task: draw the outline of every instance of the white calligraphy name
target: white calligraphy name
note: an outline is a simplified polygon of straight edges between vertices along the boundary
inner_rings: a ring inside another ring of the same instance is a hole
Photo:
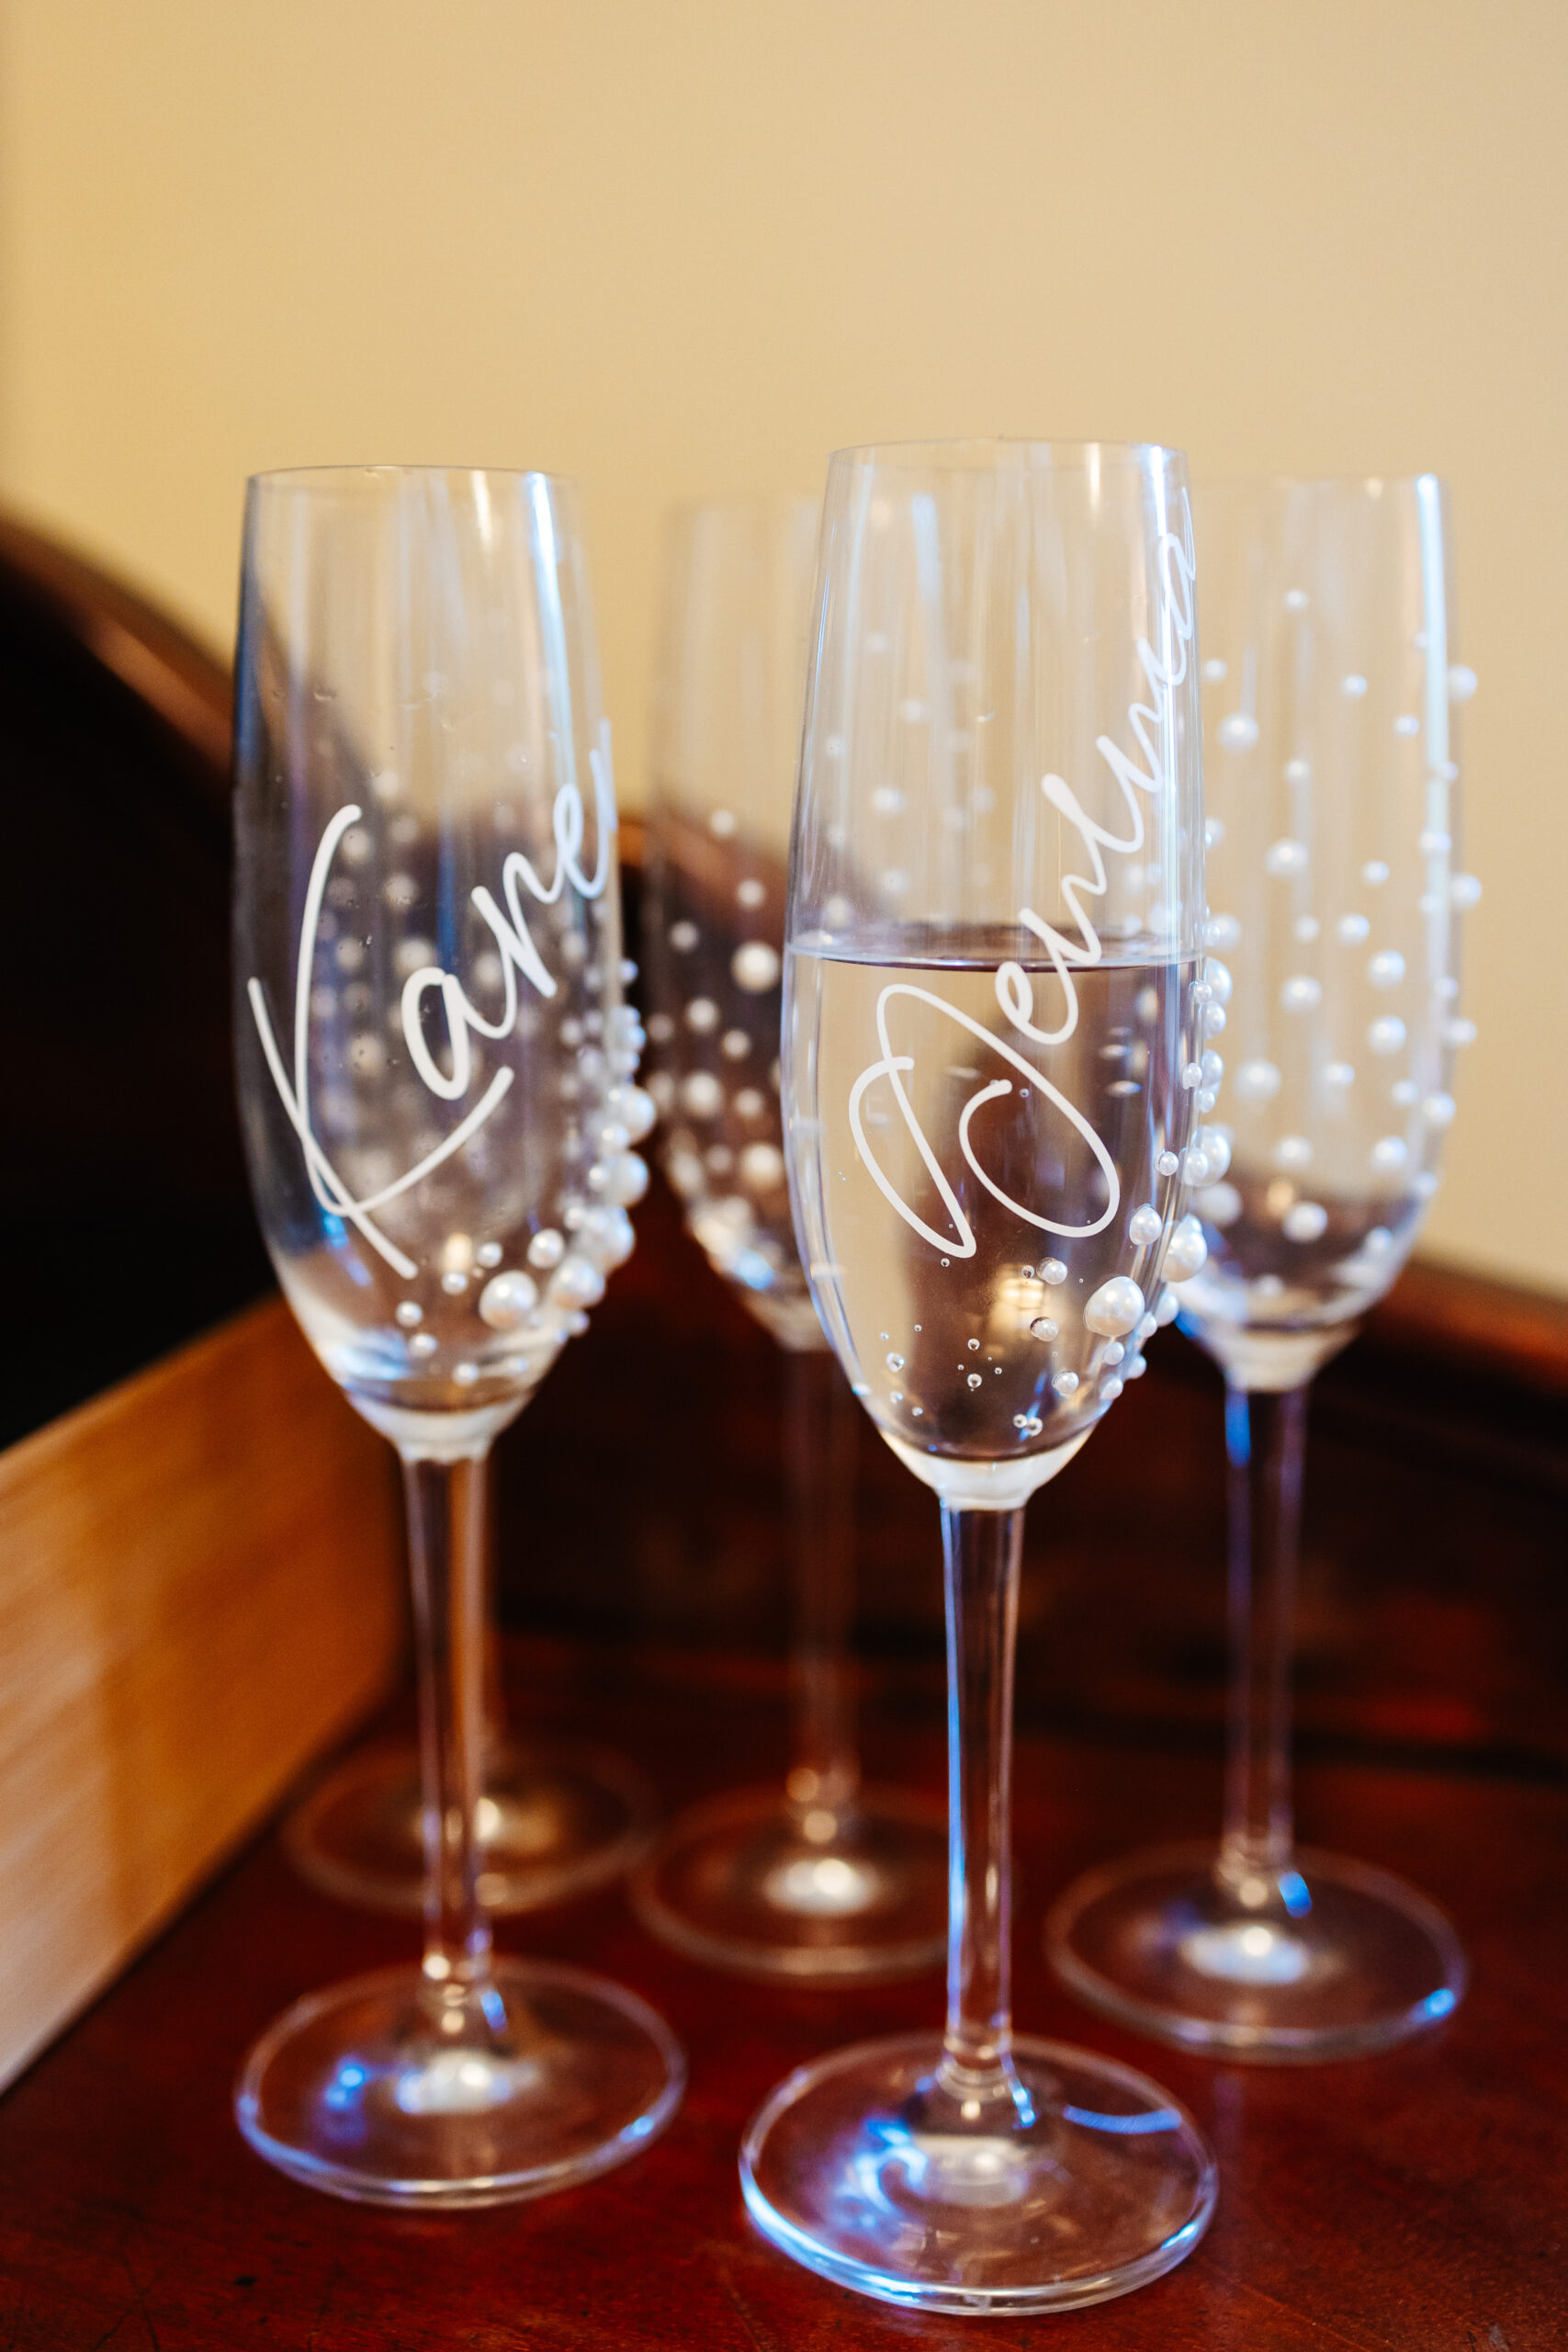
[[[547,999],[558,988],[529,932],[520,892],[547,906],[557,902],[569,880],[584,899],[597,899],[605,888],[616,825],[609,723],[602,720],[599,743],[590,751],[597,824],[597,853],[592,874],[584,873],[581,856],[586,824],[582,797],[574,778],[559,786],[551,810],[556,867],[547,884],[524,853],[513,851],[505,859],[501,881],[504,910],[483,885],[473,889],[470,901],[491,932],[499,952],[505,994],[501,1017],[493,1022],[477,1011],[456,976],[433,964],[417,969],[405,981],[399,1011],[411,1058],[426,1088],[446,1101],[459,1101],[473,1081],[470,1032],[496,1041],[512,1033],[518,1012],[517,973]],[[468,1143],[484,1125],[513,1085],[513,1069],[498,1069],[480,1099],[441,1143],[398,1179],[358,1199],[333,1169],[312,1126],[310,1099],[310,1006],[321,909],[333,861],[345,834],[363,814],[358,804],[348,804],[333,815],[318,846],[306,894],[296,968],[292,1081],[278,1046],[261,979],[252,977],[246,989],[265,1058],[291,1126],[299,1137],[313,1194],[324,1209],[352,1224],[403,1280],[412,1279],[418,1268],[373,1222],[373,1213],[412,1189]],[[423,999],[432,989],[441,994],[452,1068],[444,1073],[423,1035]]]
[[[1084,898],[1103,895],[1109,886],[1104,852],[1127,857],[1141,851],[1146,834],[1140,793],[1154,800],[1171,787],[1168,749],[1174,741],[1174,696],[1187,676],[1194,631],[1194,564],[1190,507],[1183,494],[1181,537],[1165,530],[1157,542],[1161,651],[1141,637],[1135,650],[1154,700],[1131,703],[1127,722],[1146,766],[1141,767],[1107,734],[1095,744],[1122,790],[1129,820],[1126,834],[1113,833],[1089,816],[1064,778],[1048,773],[1040,783],[1046,802],[1079,834],[1089,871],[1065,876],[1060,888],[1077,934],[1065,933],[1028,907],[1019,910],[1018,922],[1043,944],[1065,1000],[1057,1026],[1043,1027],[1034,1019],[1033,982],[1016,959],[1002,963],[994,978],[998,1004],[1015,1030],[1036,1044],[1054,1046],[1073,1035],[1079,1015],[1075,972],[1101,964],[1103,947]],[[1035,1066],[975,1020],[930,990],[899,981],[881,989],[875,1019],[882,1057],[862,1072],[850,1091],[849,1115],[857,1148],[873,1180],[902,1218],[932,1247],[953,1256],[971,1257],[977,1249],[974,1230],[910,1104],[902,1076],[915,1067],[912,1056],[893,1053],[886,1008],[898,996],[919,1000],[951,1018],[1042,1090],[1087,1141],[1106,1180],[1109,1204],[1097,1220],[1075,1227],[1037,1213],[1008,1194],[981,1164],[970,1136],[971,1123],[981,1105],[1012,1092],[1011,1080],[995,1080],[967,1099],[957,1125],[959,1150],[975,1177],[1003,1207],[1030,1226],[1069,1238],[1091,1238],[1111,1223],[1120,1205],[1121,1185],[1114,1161],[1089,1120]],[[905,1201],[878,1162],[864,1132],[860,1105],[869,1085],[886,1076],[905,1125],[955,1227],[954,1237],[937,1232]]]

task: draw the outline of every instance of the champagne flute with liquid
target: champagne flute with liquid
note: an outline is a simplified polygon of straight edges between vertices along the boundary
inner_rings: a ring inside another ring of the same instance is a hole
[[[791,866],[783,1057],[785,1144],[801,1254],[819,1316],[856,1395],[890,1447],[940,1502],[947,1588],[951,1895],[946,2030],[859,2044],[796,2071],[766,2101],[742,2143],[742,2188],[756,2223],[793,2257],[849,2288],[910,2308],[992,2317],[1074,2307],[1128,2291],[1181,2261],[1206,2228],[1216,2188],[1212,2158],[1190,2117],[1153,2081],[1111,2060],[1015,2033],[1010,2009],[1011,1685],[1024,1508],[1065,1467],[1142,1365],[1143,1344],[1176,1310],[1164,1276],[1196,1272],[1203,1246],[1187,1206],[1187,1175],[1223,1072],[1202,1033],[1202,828],[1190,522],[1180,456],[1159,447],[973,442],[841,452],[829,470]]]

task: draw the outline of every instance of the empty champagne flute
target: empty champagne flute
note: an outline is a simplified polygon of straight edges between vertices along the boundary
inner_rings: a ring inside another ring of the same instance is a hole
[[[858,2291],[919,2309],[998,2316],[1081,2305],[1130,2290],[1182,2260],[1208,2224],[1216,2177],[1191,2119],[1156,2084],[1111,2060],[1013,2033],[1010,1993],[1011,1685],[1023,1511],[1029,1497],[1066,1465],[1142,1361],[1143,1342],[1174,1310],[1161,1266],[1190,1273],[1203,1248],[1185,1207],[1183,1164],[1222,1075],[1201,1036],[1201,803],[1190,539],[1180,456],[1160,448],[975,442],[841,452],[830,467],[791,869],[783,1056],[786,1149],[802,1254],[820,1317],[855,1392],[890,1447],[941,1501],[948,1609],[951,1910],[946,2030],[856,2045],[796,2071],[764,2103],[742,2143],[742,2188],[756,2223],[795,2259]]]
[[[1389,2046],[1450,2014],[1465,1987],[1466,1962],[1450,1922],[1426,1897],[1382,1870],[1294,1846],[1290,1770],[1289,1692],[1307,1385],[1350,1340],[1403,1266],[1437,1185],[1456,1049],[1474,1033],[1458,1012],[1458,918],[1479,890],[1458,865],[1459,784],[1453,713],[1475,681],[1451,656],[1447,519],[1439,483],[1419,481],[1240,483],[1201,490],[1195,500],[1204,664],[1214,999],[1205,1016],[1232,1050],[1227,1120],[1205,1140],[1197,1201],[1209,1256],[1184,1296],[1182,1321],[1224,1370],[1230,1488],[1231,1703],[1224,1826],[1219,1846],[1150,1850],[1091,1871],[1066,1893],[1047,1925],[1048,1950],[1063,1979],[1100,2009],[1171,2041],[1236,2058],[1337,2059]]]
[[[634,1079],[641,1027],[622,1001],[615,797],[585,567],[572,491],[541,474],[366,467],[258,476],[247,498],[238,660],[235,938],[239,1088],[253,1188],[283,1292],[318,1356],[358,1411],[398,1448],[408,1504],[423,1782],[425,1950],[423,1967],[389,1968],[299,2000],[250,2052],[236,2093],[238,2121],[257,2152],[300,2181],[355,2199],[421,2209],[493,2203],[564,2187],[631,2155],[662,2128],[680,2099],[684,2061],[668,2029],[636,1996],[577,1970],[496,1957],[479,1893],[485,1688],[485,1476],[491,1441],[520,1411],[633,1244],[626,1207],[647,1181],[629,1137],[652,1114]]]
[[[784,1784],[728,1794],[676,1817],[633,1877],[632,1894],[643,1921],[666,1940],[713,1964],[803,1982],[891,1974],[935,1963],[944,1948],[946,1827],[941,1813],[908,1793],[862,1787],[849,1679],[857,1408],[823,1336],[795,1246],[782,1142],[778,1048],[788,837],[798,751],[819,503],[787,497],[694,504],[672,516],[665,536],[648,847],[645,961],[657,1068],[649,1084],[663,1114],[662,1165],[708,1258],[784,1352],[787,1470],[795,1574],[794,1757]]]

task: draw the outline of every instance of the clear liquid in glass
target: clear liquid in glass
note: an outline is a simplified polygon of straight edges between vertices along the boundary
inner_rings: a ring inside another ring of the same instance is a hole
[[[943,934],[929,956],[884,960],[792,949],[788,960],[784,1095],[795,1158],[802,1238],[819,1309],[862,1403],[899,1450],[997,1463],[1052,1451],[1084,1435],[1141,1365],[1160,1291],[1151,1273],[1185,1204],[1179,1165],[1195,1121],[1195,1091],[1162,1075],[1193,1064],[1192,959],[1109,960],[1075,975],[1078,1017],[1069,1038],[1046,1047],[1020,1034],[998,1003],[996,947]],[[859,1102],[863,1130],[890,1190],[946,1244],[939,1248],[898,1212],[869,1170],[852,1127],[851,1094],[863,1072],[884,1057],[876,1020],[882,1001],[893,1055],[913,1065],[900,1073],[912,1117],[905,1117],[887,1073],[871,1080]],[[1104,1286],[1121,1277],[1142,1287],[1145,1311],[1119,1333],[1091,1328],[1106,1318]],[[959,1135],[966,1106],[993,1081],[1008,1086],[972,1110],[969,1137],[979,1165],[1009,1199],[1066,1232],[1030,1222],[998,1199],[965,1161]],[[1051,969],[1027,967],[1039,1026],[1059,1024],[1060,988]],[[946,1176],[974,1236],[969,1254],[919,1149],[917,1126]],[[1045,1079],[1097,1134],[1117,1178],[1116,1188],[1083,1132],[1043,1088]]]

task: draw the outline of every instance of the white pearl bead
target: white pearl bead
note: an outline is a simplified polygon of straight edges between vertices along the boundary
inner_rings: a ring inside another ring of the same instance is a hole
[[[1082,1314],[1086,1329],[1109,1339],[1119,1339],[1134,1329],[1145,1313],[1145,1300],[1137,1284],[1126,1276],[1116,1276],[1100,1285],[1087,1301]]]
[[[536,1306],[538,1298],[537,1286],[527,1274],[519,1271],[509,1271],[496,1275],[487,1283],[479,1302],[479,1311],[482,1319],[493,1329],[507,1331],[518,1329]]]

